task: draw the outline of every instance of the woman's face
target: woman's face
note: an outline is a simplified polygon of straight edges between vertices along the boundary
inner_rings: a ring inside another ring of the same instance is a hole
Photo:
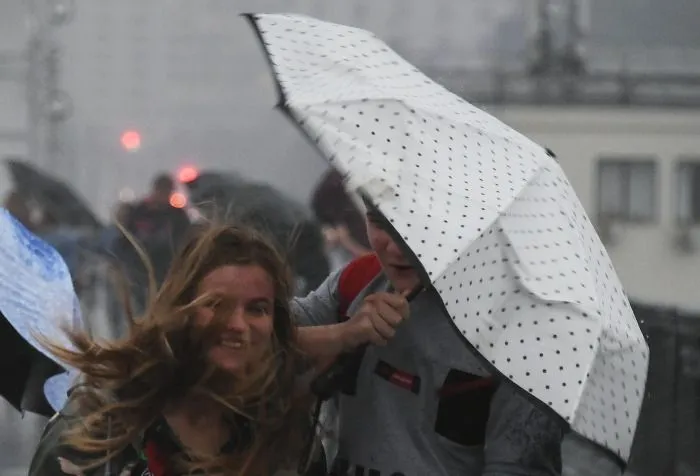
[[[273,282],[268,273],[259,265],[226,265],[215,269],[204,277],[197,288],[198,295],[207,295],[213,298],[213,304],[200,307],[196,312],[199,325],[208,325],[215,316],[225,322],[225,330],[218,341],[209,351],[209,359],[222,369],[237,375],[244,375],[250,365],[261,359],[269,348],[272,342],[275,293]]]

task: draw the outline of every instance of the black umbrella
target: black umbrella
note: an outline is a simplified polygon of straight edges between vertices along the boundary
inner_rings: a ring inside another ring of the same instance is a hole
[[[29,344],[10,324],[0,312],[0,347],[4,354],[12,357],[0,360],[0,395],[19,411],[27,411],[49,417],[55,413],[45,397],[44,386],[47,379],[64,371],[61,367]]]
[[[48,214],[60,224],[77,227],[88,227],[94,229],[102,229],[102,224],[84,200],[65,183],[49,175],[23,160],[18,158],[13,158],[5,160],[17,188],[22,193],[36,200]]]
[[[264,232],[273,238],[278,246],[285,252],[296,275],[304,280],[299,292],[315,289],[328,275],[329,267],[325,252],[325,245],[320,226],[312,219],[308,210],[302,205],[286,196],[270,185],[248,181],[236,175],[207,172],[188,184],[191,202],[207,216],[243,223]]]

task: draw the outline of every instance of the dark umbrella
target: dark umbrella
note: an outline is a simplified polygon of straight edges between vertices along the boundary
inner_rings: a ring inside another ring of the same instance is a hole
[[[192,202],[207,216],[246,224],[265,233],[274,239],[279,248],[286,254],[294,271],[303,281],[298,292],[314,289],[327,277],[329,270],[323,237],[320,227],[313,219],[306,208],[267,184],[251,182],[232,174],[220,174],[213,172],[201,173],[197,179],[187,184]]]
[[[206,194],[208,190],[218,187],[224,186],[225,187],[233,183],[241,183],[246,181],[239,175],[234,173],[223,172],[203,171],[196,176],[193,180],[186,182],[190,193],[201,193]]]
[[[50,417],[54,412],[44,393],[44,385],[47,379],[64,371],[61,367],[29,344],[10,324],[2,313],[0,313],[0,347],[6,355],[12,358],[0,359],[0,395],[18,410],[31,412]]]
[[[94,229],[102,229],[102,224],[82,198],[65,183],[49,175],[30,164],[18,158],[14,158],[5,160],[17,188],[23,193],[35,199],[55,221],[63,225],[78,227],[88,227]]]

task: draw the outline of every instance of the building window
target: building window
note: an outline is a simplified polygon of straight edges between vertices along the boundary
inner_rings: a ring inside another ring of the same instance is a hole
[[[601,159],[598,166],[599,176],[598,210],[599,218],[610,219],[620,221],[646,222],[654,219],[656,212],[656,164],[654,160],[644,159]]]
[[[700,224],[700,158],[694,161],[685,161],[680,163],[677,172],[677,219],[680,224]]]

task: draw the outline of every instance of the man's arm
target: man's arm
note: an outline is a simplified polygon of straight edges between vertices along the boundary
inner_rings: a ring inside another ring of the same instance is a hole
[[[330,274],[322,284],[316,289],[303,298],[294,298],[291,303],[292,316],[300,327],[315,326],[325,326],[339,323],[339,311],[340,301],[338,287],[342,269]]]
[[[339,306],[338,285],[339,273],[334,273],[316,290],[303,299],[298,299],[292,302],[292,313],[296,316],[299,327],[298,341],[301,348],[317,365],[331,361],[340,354],[354,349],[365,344],[385,345],[394,335],[396,327],[408,317],[409,305],[404,296],[392,293],[376,293],[364,298],[363,304],[353,316],[343,323],[339,323]]]
[[[485,460],[483,476],[560,476],[562,472],[562,458],[561,445],[566,429],[565,424],[559,419],[535,405],[517,390],[511,382],[503,381],[492,399],[490,414],[486,434],[486,441],[484,451]]]
[[[339,302],[338,283],[342,270],[333,273],[316,289],[303,298],[296,298],[292,300],[291,305],[292,314],[298,326],[298,343],[302,351],[321,367],[323,367],[334,360],[344,350],[343,337],[343,329],[344,325],[339,323]]]

